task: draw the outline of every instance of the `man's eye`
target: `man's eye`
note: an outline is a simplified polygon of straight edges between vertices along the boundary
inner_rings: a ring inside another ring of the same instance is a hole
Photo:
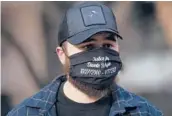
[[[87,45],[85,45],[84,48],[86,50],[91,50],[95,48],[95,46],[91,44]]]
[[[111,48],[114,47],[110,44],[104,44],[103,47],[106,48]]]
[[[85,45],[81,47],[81,49],[86,50],[91,50],[95,48],[96,47],[92,44],[87,44],[89,45]]]

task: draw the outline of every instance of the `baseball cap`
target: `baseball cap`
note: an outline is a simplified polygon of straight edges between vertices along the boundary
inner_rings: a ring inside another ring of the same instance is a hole
[[[122,38],[119,33],[117,28],[116,19],[111,9],[105,5],[98,2],[86,2],[75,5],[71,8],[69,8],[65,14],[59,29],[58,38],[58,44],[61,46],[64,41],[67,41],[75,45],[79,44],[88,39],[93,35],[100,32],[109,32],[115,34],[121,39],[123,39]]]

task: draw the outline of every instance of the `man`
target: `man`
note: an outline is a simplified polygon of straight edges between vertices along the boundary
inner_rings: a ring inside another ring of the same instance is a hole
[[[115,83],[115,78],[122,67],[122,63],[119,55],[119,51],[118,38],[122,39],[118,32],[115,17],[110,9],[106,6],[102,4],[95,2],[86,2],[72,7],[66,13],[62,23],[60,26],[58,41],[59,39],[59,47],[56,48],[56,51],[59,58],[64,67],[65,75],[57,77],[54,81],[44,88],[38,93],[30,98],[27,99],[17,107],[7,114],[9,116],[23,116],[27,115],[54,116],[130,116],[162,116],[163,114],[146,100],[132,93],[128,92],[120,87]]]

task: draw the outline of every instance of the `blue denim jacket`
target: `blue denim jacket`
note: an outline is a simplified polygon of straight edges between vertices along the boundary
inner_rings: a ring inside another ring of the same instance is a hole
[[[66,80],[65,76],[61,76],[59,77],[58,77],[54,80],[48,85],[42,89],[38,93],[31,97],[25,100],[20,104],[10,111],[7,115],[8,116],[57,116],[57,114],[55,106],[56,99],[56,95],[58,92],[59,87],[61,83],[61,82]],[[162,112],[154,106],[150,104],[147,100],[141,97],[127,91],[117,85],[116,85],[112,91],[113,101],[109,115],[110,116],[163,116]]]

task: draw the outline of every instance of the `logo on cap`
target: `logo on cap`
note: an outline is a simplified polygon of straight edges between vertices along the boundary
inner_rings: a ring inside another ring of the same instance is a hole
[[[94,14],[94,16],[98,13],[95,11],[91,11],[91,14],[89,15],[91,19],[93,16]]]
[[[98,24],[106,24],[105,20],[101,7],[97,6],[89,6],[87,7],[81,8],[81,12],[83,19],[83,21],[86,27],[87,26]]]

